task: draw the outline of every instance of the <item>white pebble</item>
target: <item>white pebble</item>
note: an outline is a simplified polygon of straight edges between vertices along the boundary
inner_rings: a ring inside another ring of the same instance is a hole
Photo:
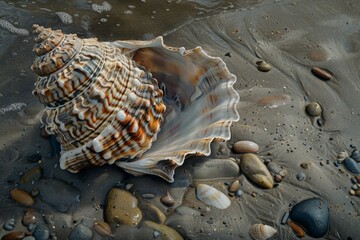
[[[55,14],[59,17],[62,22],[62,23],[66,24],[70,24],[73,23],[73,18],[70,14],[63,12],[56,12]]]
[[[259,151],[259,146],[255,142],[244,140],[245,141],[240,141],[236,142],[233,146],[233,151],[236,153],[255,153]]]

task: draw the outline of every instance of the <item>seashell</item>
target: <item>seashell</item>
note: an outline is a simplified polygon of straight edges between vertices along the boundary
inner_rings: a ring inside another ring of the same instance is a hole
[[[331,80],[333,78],[333,74],[330,70],[321,68],[319,67],[313,67],[311,70],[312,74],[319,78],[326,81]]]
[[[255,224],[250,227],[249,232],[250,236],[255,240],[265,240],[273,236],[277,231],[276,229],[268,225],[260,224]]]
[[[206,184],[198,184],[196,188],[196,195],[198,199],[204,203],[217,208],[220,209],[225,209],[230,206],[231,202],[229,198],[224,194],[220,191]]]
[[[237,78],[230,73],[221,59],[208,56],[200,47],[190,50],[179,49],[165,46],[161,37],[148,41],[128,41],[100,42],[96,39],[81,39],[74,34],[65,34],[60,31],[33,25],[36,36],[34,51],[37,55],[32,67],[38,78],[33,92],[46,107],[41,120],[48,134],[54,134],[61,145],[60,167],[75,173],[89,165],[115,164],[134,175],[153,174],[172,182],[175,168],[183,164],[185,157],[190,154],[210,155],[210,143],[215,139],[229,140],[230,136],[230,124],[240,119],[235,106],[240,98],[233,86]]]
[[[337,156],[337,161],[340,163],[344,161],[345,159],[345,158],[349,157],[349,156],[346,150],[343,150],[339,152]]]
[[[322,109],[319,103],[314,102],[310,102],[312,103],[307,104],[305,108],[307,114],[312,117],[316,117],[321,115],[322,111]]]

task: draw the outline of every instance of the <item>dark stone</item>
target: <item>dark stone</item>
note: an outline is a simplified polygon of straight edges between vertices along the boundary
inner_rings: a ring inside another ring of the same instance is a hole
[[[49,232],[49,230],[46,225],[42,224],[39,224],[34,230],[32,234],[33,237],[38,240],[48,240],[50,235]]]
[[[353,159],[349,157],[347,157],[343,162],[343,163],[347,170],[354,174],[358,175],[359,173],[360,175],[360,167],[358,163]]]
[[[316,198],[311,198],[298,203],[291,209],[290,214],[290,219],[304,228],[309,236],[316,238],[322,237],[327,233],[329,226],[329,209],[327,204],[323,200]]]
[[[350,154],[350,158],[351,158],[358,162],[360,161],[360,153],[356,148],[354,151],[353,149],[351,156]]]
[[[71,233],[69,237],[69,240],[91,240],[93,235],[92,231],[89,228],[82,224],[79,224],[75,226]]]

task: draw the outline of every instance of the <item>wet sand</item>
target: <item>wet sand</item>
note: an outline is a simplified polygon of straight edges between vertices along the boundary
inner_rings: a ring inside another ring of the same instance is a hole
[[[241,98],[238,108],[241,120],[231,126],[232,139],[224,144],[214,144],[212,155],[208,157],[190,157],[176,172],[173,185],[153,176],[134,177],[113,166],[86,169],[76,175],[60,170],[58,164],[58,154],[52,149],[49,139],[41,138],[39,118],[42,107],[31,93],[35,77],[29,69],[34,56],[31,52],[33,43],[31,36],[22,37],[0,29],[1,45],[0,57],[3,64],[0,74],[0,108],[4,109],[14,103],[25,103],[26,107],[7,111],[0,115],[0,182],[0,225],[12,218],[16,219],[15,231],[27,231],[21,222],[25,208],[9,198],[9,191],[17,186],[30,192],[38,187],[42,189],[33,208],[37,212],[40,223],[45,221],[42,215],[53,215],[55,222],[46,224],[58,239],[65,239],[76,224],[82,222],[93,230],[94,239],[102,239],[92,226],[94,220],[103,220],[107,192],[115,186],[128,189],[138,199],[140,208],[143,213],[143,221],[136,227],[121,225],[112,229],[114,239],[153,239],[153,231],[144,224],[144,220],[154,220],[148,212],[146,202],[152,203],[166,215],[166,225],[177,231],[185,239],[250,239],[248,232],[250,225],[257,223],[264,223],[278,229],[273,239],[297,239],[288,224],[281,225],[281,217],[295,203],[314,197],[320,198],[330,207],[329,231],[320,239],[356,239],[360,236],[359,197],[349,195],[354,175],[341,164],[336,166],[337,153],[342,150],[352,151],[354,146],[360,146],[359,72],[360,56],[359,4],[336,1],[305,1],[264,1],[250,6],[238,4],[232,8],[224,10],[218,6],[206,8],[200,4],[193,4],[194,14],[181,15],[176,23],[162,24],[148,24],[147,29],[151,28],[151,33],[140,27],[128,32],[123,28],[119,32],[112,29],[108,35],[96,21],[90,21],[91,29],[85,30],[80,21],[83,12],[91,12],[88,6],[76,6],[76,11],[68,13],[81,15],[71,25],[63,25],[56,16],[33,5],[22,9],[20,2],[12,6],[0,1],[0,8],[13,10],[7,20],[18,19],[21,27],[30,30],[31,24],[38,23],[55,28],[60,28],[69,33],[78,31],[82,36],[96,36],[103,40],[134,38],[146,38],[153,35],[164,35],[165,43],[170,46],[183,46],[188,49],[201,45],[209,55],[221,57],[238,80],[235,86]],[[260,146],[259,157],[271,160],[288,171],[286,177],[272,189],[261,189],[237,170],[232,163],[238,163],[241,155],[231,152],[232,145],[239,140],[251,140]],[[231,183],[235,178],[240,180],[241,197],[231,196],[231,207],[222,210],[207,206],[196,198],[194,189],[197,183],[206,183],[214,186],[227,194],[227,183]],[[20,184],[21,176],[30,169],[39,165],[42,170],[41,180]],[[333,72],[333,78],[328,81],[321,80],[310,71],[313,66],[325,68]],[[305,106],[311,102],[319,102],[323,111],[319,117],[311,118],[305,111]],[[175,204],[169,208],[163,205],[159,199],[168,191],[175,198]],[[255,63],[260,60],[268,62],[273,68],[268,72],[260,72]],[[138,13],[135,8],[131,17],[123,15],[120,26],[130,25]],[[223,159],[224,163],[208,169],[200,163]],[[61,197],[53,199],[48,196],[59,186],[64,192]],[[107,27],[117,21],[111,21],[115,6],[109,13]],[[195,11],[202,7],[208,9],[205,17]],[[300,182],[295,176],[302,172],[306,178]],[[310,161],[310,167],[306,170],[299,165]],[[150,199],[143,198],[148,192],[155,195]],[[53,12],[66,10],[54,5]],[[163,14],[159,18],[167,19],[165,5]],[[108,13],[93,14],[100,19]],[[9,232],[1,229],[0,237]],[[201,170],[208,174],[195,175]],[[179,12],[185,11],[183,6],[178,8]],[[313,239],[308,234],[304,239]],[[227,166],[222,172],[220,166]]]

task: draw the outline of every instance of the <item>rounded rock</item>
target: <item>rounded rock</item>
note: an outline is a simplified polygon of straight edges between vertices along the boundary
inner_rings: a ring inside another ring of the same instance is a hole
[[[6,231],[10,231],[14,229],[15,225],[15,220],[14,218],[10,218],[12,219],[8,219],[4,224],[3,227]]]
[[[271,70],[272,68],[270,64],[263,60],[258,61],[256,62],[258,70],[263,72],[267,72]]]
[[[36,226],[32,234],[33,238],[34,236],[36,240],[48,240],[50,235],[49,230],[47,226],[43,224],[40,224]]]
[[[140,222],[142,218],[142,214],[141,210],[137,207],[138,201],[136,197],[135,197],[128,191],[116,188],[112,188],[107,195],[106,207],[105,210],[106,222],[111,223],[118,223],[127,225],[132,226],[137,226],[139,222]]]
[[[313,74],[314,75],[320,79],[327,81],[332,79],[333,78],[333,74],[330,70],[318,67],[313,67],[311,70],[311,71]]]
[[[77,224],[71,232],[70,237],[69,235],[69,240],[91,240],[93,236],[93,232],[89,228],[82,224]]]
[[[103,237],[108,237],[112,235],[112,231],[110,225],[107,223],[103,221],[96,221],[93,223],[93,227],[97,233]]]
[[[37,222],[37,219],[35,210],[31,209],[27,209],[22,219],[22,223],[26,226],[30,225],[28,224],[33,224]]]
[[[148,221],[144,221],[144,226],[145,226],[153,230],[158,232],[158,239],[165,240],[183,240],[183,239],[179,233],[177,233],[177,231],[168,226],[162,224],[158,224],[154,222]]]
[[[294,233],[298,238],[303,238],[305,235],[305,231],[301,228],[302,227],[292,221],[289,221],[287,222],[290,227]]]
[[[354,150],[353,150],[350,156],[351,158],[358,162],[360,161],[360,152],[356,149]]]
[[[174,198],[170,195],[169,191],[167,191],[166,195],[162,196],[160,199],[161,203],[168,207],[172,207],[175,203],[175,202]]]
[[[300,181],[304,181],[306,177],[307,176],[303,173],[298,173],[296,176],[297,180]]]
[[[282,182],[282,176],[278,174],[274,175],[274,178],[275,182],[279,183]]]
[[[235,196],[240,197],[243,193],[244,192],[240,189],[235,192]]]
[[[267,166],[267,168],[271,174],[272,173],[274,175],[279,174],[282,169],[279,165],[273,162],[269,162],[266,166]]]
[[[41,171],[42,171],[40,167],[38,166],[33,168],[32,168],[25,172],[23,175],[20,180],[20,183],[29,183],[33,181],[38,181],[41,177]]]
[[[194,164],[190,169],[190,173],[192,177],[193,180],[201,180],[218,178],[219,179],[234,178],[238,177],[239,173],[239,166],[233,160],[229,159],[207,159],[209,160],[202,161]]]
[[[312,162],[304,162],[300,164],[301,168],[305,169],[309,169],[312,164]]]
[[[17,231],[15,232],[11,232],[4,235],[1,239],[2,240],[11,240],[24,239],[24,237],[28,234],[22,231]]]
[[[144,205],[144,207],[142,208],[146,217],[146,219],[151,220],[155,222],[157,222],[161,224],[164,224],[166,220],[166,215],[155,205],[154,204],[145,202]]]
[[[236,180],[234,181],[230,184],[228,188],[229,192],[233,193],[237,191],[240,187],[240,183],[239,180]]]
[[[302,201],[298,203],[291,209],[290,214],[290,219],[296,223],[296,224],[301,225],[305,229],[309,236],[316,238],[323,237],[327,232],[329,228],[329,209],[327,203],[320,199],[316,198],[307,199]]]
[[[349,157],[347,157],[343,162],[344,165],[348,171],[354,174],[359,175],[360,173],[360,167],[358,163],[353,159]]]
[[[322,111],[322,109],[319,103],[314,102],[310,102],[312,103],[307,104],[305,108],[307,114],[312,117],[317,117],[321,115]]]
[[[32,196],[24,190],[16,188],[15,188],[10,191],[10,197],[15,201],[23,205],[24,206],[30,207],[30,206],[34,205],[35,202]]]
[[[242,140],[244,141],[239,141],[235,143],[234,142],[233,149],[234,153],[255,153],[259,151],[259,145],[254,142],[246,140]]]
[[[257,185],[267,189],[273,188],[274,182],[273,184],[273,179],[270,173],[265,165],[256,154],[248,153],[241,156],[240,167],[240,168],[244,175]]]

